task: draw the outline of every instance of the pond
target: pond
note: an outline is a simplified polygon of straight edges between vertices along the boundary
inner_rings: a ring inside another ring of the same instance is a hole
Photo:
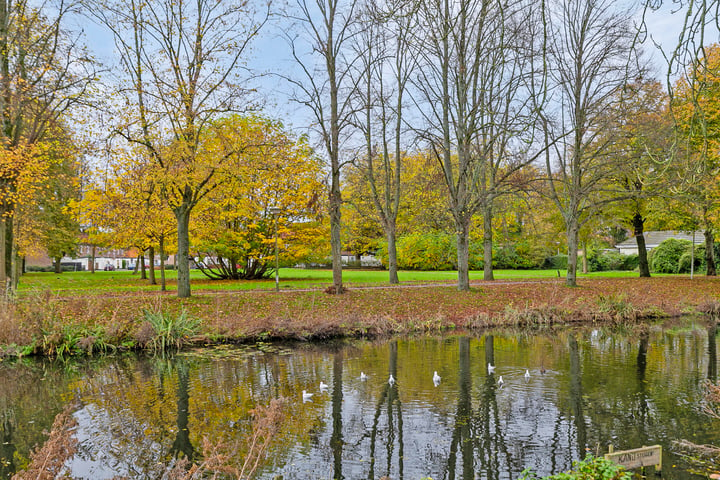
[[[694,443],[720,445],[720,421],[701,413],[705,381],[717,381],[718,329],[701,318],[672,326],[613,330],[596,328],[562,329],[535,332],[489,331],[471,337],[459,334],[325,344],[264,344],[184,352],[169,358],[123,355],[78,362],[28,360],[0,363],[0,478],[5,479],[26,463],[31,447],[44,441],[56,414],[70,403],[77,423],[78,451],[68,464],[74,478],[99,480],[122,476],[134,479],[161,478],[164,466],[177,454],[201,459],[204,437],[225,446],[240,445],[232,451],[238,462],[245,456],[252,423],[248,410],[279,397],[286,397],[285,420],[257,474],[263,479],[422,479],[516,479],[527,466],[543,476],[566,470],[587,452],[606,452],[610,443],[618,450],[656,444],[663,445],[663,479],[704,479],[688,472],[688,461],[672,447],[675,440],[686,439]],[[433,381],[433,371],[441,377],[437,386]],[[304,402],[302,390],[314,395]],[[388,382],[389,374],[397,380],[392,386]],[[327,384],[327,390],[318,389],[321,381]],[[496,368],[489,374],[488,362]]]

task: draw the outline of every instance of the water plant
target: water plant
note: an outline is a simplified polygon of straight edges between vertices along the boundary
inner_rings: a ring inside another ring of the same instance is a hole
[[[596,457],[589,453],[583,460],[574,460],[572,469],[569,471],[545,477],[537,477],[536,474],[529,469],[524,470],[521,474],[520,480],[536,480],[540,478],[543,480],[631,480],[632,476],[622,466],[618,465],[613,462],[602,457]]]
[[[600,294],[597,299],[598,312],[616,322],[636,321],[639,312],[629,300],[625,294],[610,294],[606,295]]]
[[[145,308],[143,311],[143,318],[144,322],[151,327],[153,334],[152,338],[147,342],[147,346],[151,349],[157,352],[166,351],[173,347],[179,349],[193,336],[198,332],[201,322],[199,318],[191,317],[183,307],[178,314],[174,314],[167,310],[163,310],[159,308],[149,309]]]

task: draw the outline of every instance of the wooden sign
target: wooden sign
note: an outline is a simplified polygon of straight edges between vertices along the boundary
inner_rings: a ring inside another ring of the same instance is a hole
[[[610,445],[610,453],[604,455],[605,458],[625,467],[627,469],[631,469],[649,466],[655,466],[656,471],[660,471],[662,466],[662,448],[659,444],[635,449],[615,452]]]

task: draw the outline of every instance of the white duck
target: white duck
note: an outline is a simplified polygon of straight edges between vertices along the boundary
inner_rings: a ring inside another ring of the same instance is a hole
[[[437,371],[434,371],[433,380],[433,382],[436,387],[440,384],[441,381],[441,377],[438,375]]]
[[[397,382],[391,373],[388,380],[388,384],[389,382],[390,386],[392,386]]]
[[[495,369],[495,366],[491,365],[493,364],[488,363],[487,366],[487,370],[488,374],[490,374],[494,373]]]
[[[326,384],[322,381],[320,381],[319,388],[321,392],[324,392],[328,390],[328,385]]]
[[[498,385],[502,386],[504,384],[504,380],[503,380],[502,376],[499,376],[498,383],[497,381]]]
[[[311,401],[311,399],[313,395],[313,393],[309,393],[304,390],[302,392],[302,396],[303,402]]]
[[[530,375],[529,370],[528,371],[527,368],[524,376],[526,380],[529,380],[530,379]]]
[[[367,381],[368,377],[365,373],[361,371],[360,376],[360,381]]]

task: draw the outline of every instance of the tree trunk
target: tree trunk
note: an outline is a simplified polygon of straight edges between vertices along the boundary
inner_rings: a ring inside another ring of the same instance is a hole
[[[155,253],[154,246],[150,246],[148,250],[149,264],[149,285],[157,285],[155,274],[155,269],[154,265],[155,259]]]
[[[647,250],[644,235],[644,218],[637,212],[633,217],[632,223],[633,227],[633,233],[636,239],[638,249],[639,271],[639,277],[651,277],[648,260]]]
[[[92,245],[91,248],[91,255],[89,265],[89,269],[91,273],[95,273],[95,269],[96,249],[96,245]]]
[[[4,213],[0,218],[0,283],[5,295],[12,293],[13,279],[13,263],[12,259],[13,255],[14,233],[13,228],[13,216],[8,214],[8,212],[2,212]]]
[[[23,261],[19,254],[19,247],[17,242],[13,242],[12,259],[12,272],[11,283],[10,287],[12,292],[16,292],[18,287],[19,279],[22,273],[23,269]]]
[[[61,257],[55,257],[53,260],[54,269],[54,273],[57,274],[61,274],[62,272],[61,261]]]
[[[7,273],[5,268],[5,264],[6,254],[5,256],[6,245],[3,240],[6,235],[7,221],[7,217],[0,215],[0,289],[2,289],[3,295],[7,295],[9,293],[8,284],[8,278]]]
[[[181,206],[174,209],[174,213],[177,221],[177,264],[177,294],[178,298],[186,298],[191,296],[189,264],[189,232],[190,208],[186,206]],[[339,225],[338,227],[338,239],[339,237]]]
[[[493,265],[492,266],[493,258],[492,250],[493,244],[493,236],[492,225],[493,215],[492,206],[483,208],[483,279],[487,281],[494,280]]]
[[[587,240],[583,240],[583,254],[582,273],[587,274],[589,270],[588,269],[588,251]]]
[[[579,226],[576,219],[573,218],[567,222],[566,232],[568,248],[568,263],[566,281],[566,285],[573,287],[577,286],[576,276],[577,270],[578,246]]]
[[[330,212],[331,234],[332,267],[334,294],[341,294],[343,289],[342,280],[342,259],[341,254],[342,250],[341,233],[341,214],[340,210],[341,204],[341,196],[339,188],[339,178],[335,187],[336,180],[333,174],[333,186],[330,195]]]
[[[136,260],[136,262],[135,266],[133,270],[133,275],[137,274],[140,266],[141,260],[141,256],[142,255],[138,254]]]
[[[160,236],[159,243],[160,267],[161,291],[166,291],[165,265],[165,259],[164,240],[164,236]]]
[[[717,276],[716,267],[714,255],[714,233],[712,228],[708,227],[704,232],[705,238],[706,272],[706,276]]]
[[[458,290],[463,291],[469,291],[470,287],[469,276],[469,220],[458,225],[456,221],[457,231],[457,256],[458,286]]]
[[[147,278],[147,274],[145,266],[145,259],[144,252],[139,255],[140,264],[141,280],[146,280]]]
[[[395,225],[393,224],[391,229],[388,225],[387,231],[388,251],[388,259],[389,281],[390,284],[399,284],[397,261],[397,253],[396,236]]]

